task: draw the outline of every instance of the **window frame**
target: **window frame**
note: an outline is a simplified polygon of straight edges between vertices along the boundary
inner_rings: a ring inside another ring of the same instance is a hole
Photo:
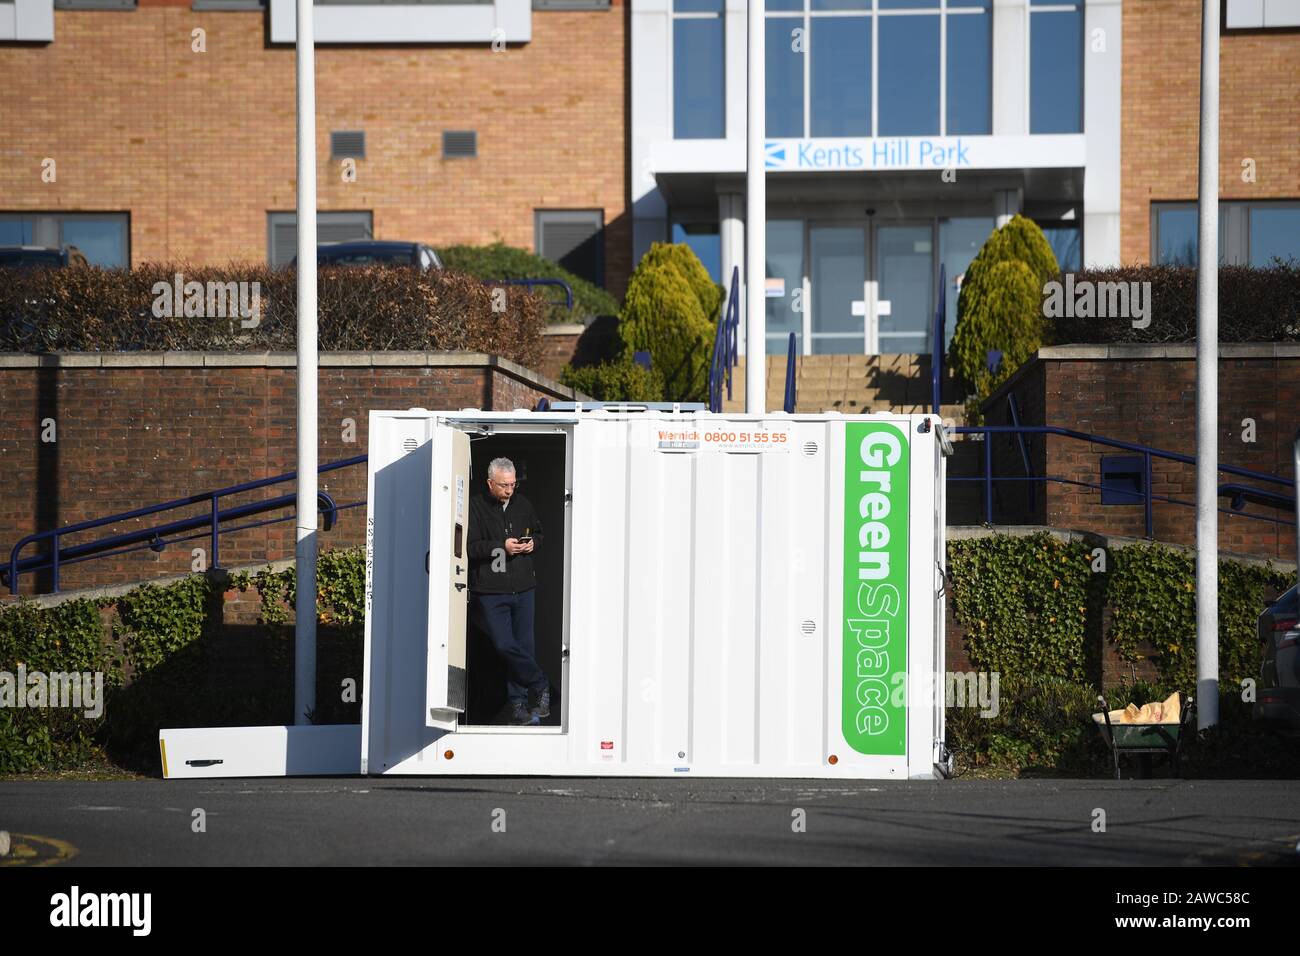
[[[286,267],[293,257],[278,266],[275,262],[275,226],[289,220],[295,224],[295,257],[296,255],[296,210],[268,210],[266,228],[267,244],[267,253],[266,260],[269,267],[274,270]],[[365,239],[374,239],[374,229],[373,210],[318,210],[316,214],[318,227],[323,220],[327,218],[331,221],[341,223],[350,219],[364,223],[366,230]],[[318,228],[317,245],[320,241]]]
[[[82,10],[133,11],[138,8],[136,0],[53,0],[53,9],[58,10]]]
[[[833,19],[842,18],[867,19],[871,30],[871,128],[865,136],[871,138],[894,134],[880,134],[880,61],[879,52],[880,18],[887,17],[934,16],[939,20],[938,131],[924,136],[948,136],[948,25],[950,17],[984,16],[989,18],[989,128],[987,133],[964,133],[955,135],[993,135],[992,123],[994,58],[992,18],[994,5],[992,0],[985,6],[949,6],[946,1],[934,7],[881,8],[877,0],[865,0],[865,8],[846,10],[812,10],[812,0],[803,0],[803,10],[766,10],[764,20],[797,20],[804,31],[803,74],[803,129],[801,139],[812,139],[812,97],[811,93],[812,59],[816,52],[812,40],[812,20],[817,19]],[[791,137],[773,136],[778,139]]]
[[[668,71],[670,95],[668,105],[671,138],[675,141],[694,141],[725,138],[727,126],[727,57],[726,2],[722,0],[719,11],[677,11],[675,0],[667,0],[669,5],[668,58]],[[684,20],[718,20],[721,28],[721,44],[722,84],[720,92],[720,115],[721,135],[717,137],[680,137],[677,132],[676,23]]]
[[[1086,133],[1086,62],[1087,8],[1086,0],[1029,0],[1027,7],[1025,61],[1025,111],[1026,129],[1030,135],[1080,135]],[[1035,16],[1053,15],[1068,12],[1076,13],[1080,16],[1079,55],[1079,129],[1071,133],[1035,133],[1033,126],[1033,27]]]
[[[55,246],[61,250],[68,246],[64,234],[64,221],[70,219],[118,219],[122,228],[123,246],[123,266],[110,266],[105,268],[131,268],[132,263],[131,224],[131,215],[129,211],[113,210],[20,210],[0,208],[0,220],[12,218],[16,219],[47,217],[56,220],[58,233],[58,241]],[[32,245],[41,245],[37,242],[34,228]]]
[[[543,243],[544,231],[542,227],[545,221],[560,224],[568,223],[575,224],[590,222],[595,224],[596,274],[595,278],[579,276],[604,289],[605,273],[605,235],[606,225],[604,208],[534,208],[534,250],[537,255],[560,266],[559,260],[548,256]]]
[[[1268,266],[1252,266],[1251,261],[1251,217],[1256,209],[1294,209],[1300,212],[1300,199],[1279,199],[1275,200],[1219,200],[1219,225],[1222,235],[1220,254],[1222,259],[1221,265],[1235,265],[1253,268],[1264,268]],[[1152,265],[1166,265],[1158,259],[1159,247],[1159,211],[1195,211],[1198,204],[1194,201],[1175,200],[1169,201],[1159,200],[1150,202],[1149,222],[1150,244],[1150,261]],[[1300,261],[1300,249],[1295,257]],[[1197,236],[1199,258],[1199,232]]]

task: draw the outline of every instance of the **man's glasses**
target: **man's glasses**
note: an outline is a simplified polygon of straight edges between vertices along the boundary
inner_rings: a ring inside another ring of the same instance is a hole
[[[492,483],[498,487],[505,489],[512,489],[516,486],[517,482],[511,482],[507,483],[505,482],[493,481]]]

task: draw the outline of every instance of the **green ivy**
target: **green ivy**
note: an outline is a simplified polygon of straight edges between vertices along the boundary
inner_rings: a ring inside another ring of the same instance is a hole
[[[948,554],[953,613],[967,632],[968,652],[972,667],[1009,676],[1045,676],[1084,679],[1087,662],[1086,638],[1091,590],[1095,587],[1089,550],[1080,543],[1065,544],[1045,532],[1026,537],[1004,535],[949,541]]]
[[[145,584],[120,597],[116,602],[117,614],[125,635],[127,657],[132,663],[137,674],[145,673],[194,642],[202,635],[211,588],[206,577],[195,575],[165,587]]]
[[[78,600],[47,608],[33,601],[23,600],[0,609],[0,670],[16,675],[21,664],[29,672],[103,672],[105,694],[122,683],[122,660],[106,642],[98,603],[87,600]],[[87,718],[82,711],[63,708],[33,709],[12,709],[0,708],[0,773],[24,773],[39,769],[60,770],[79,765],[97,754],[97,742],[102,736],[102,719]],[[15,688],[24,694],[27,688]]]
[[[1134,544],[1111,552],[1113,565],[1107,596],[1113,612],[1108,638],[1124,659],[1135,661],[1143,659],[1142,645],[1150,645],[1162,688],[1185,690],[1196,686],[1196,615],[1195,566],[1192,554],[1157,544]],[[1273,568],[1222,560],[1219,565],[1219,672],[1222,686],[1239,685],[1244,678],[1259,678],[1260,648],[1257,637],[1257,619],[1268,600],[1291,585],[1290,576]]]

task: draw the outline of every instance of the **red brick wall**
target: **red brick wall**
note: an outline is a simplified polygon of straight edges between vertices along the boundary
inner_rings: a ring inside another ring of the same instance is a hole
[[[562,367],[573,359],[581,334],[577,332],[560,333],[548,331],[543,338],[543,354],[538,369],[543,375],[558,380]]]
[[[1191,346],[1068,346],[1042,350],[1010,385],[1020,404],[1023,423],[1055,425],[1189,455],[1195,455],[1195,363]],[[1222,463],[1288,478],[1293,476],[1291,443],[1300,417],[1300,345],[1224,346],[1219,367],[1219,459]],[[1102,506],[1096,489],[1052,483],[1047,485],[1046,523],[1058,528],[1140,537],[1145,534],[1143,505]],[[1294,528],[1232,515],[1220,514],[1220,547],[1227,552],[1295,559]],[[1131,454],[1053,436],[1046,441],[1046,474],[1081,481],[1100,482],[1100,456]],[[1156,501],[1153,510],[1154,538],[1167,542],[1194,546],[1195,509]],[[1195,500],[1194,466],[1154,459],[1152,484],[1155,493],[1191,502]],[[1006,487],[998,491],[1006,520],[1028,520],[1023,493]],[[1000,454],[997,474],[1021,474],[1019,451]],[[991,421],[1004,422],[1005,396],[999,391],[986,406]],[[1255,442],[1244,442],[1243,419],[1255,421]],[[1247,513],[1280,514],[1249,504]],[[1034,437],[1039,456],[1044,455],[1042,437]],[[1221,474],[1220,481],[1250,481]],[[1287,494],[1289,488],[1260,485]]]
[[[288,472],[296,468],[294,357],[210,356],[166,353],[167,362],[190,361],[188,367],[121,367],[124,362],[161,362],[162,355],[130,355],[43,356],[48,367],[32,367],[39,357],[0,355],[0,401],[8,411],[0,422],[0,468],[5,476],[5,492],[0,498],[0,559],[24,535]],[[319,377],[319,460],[322,464],[366,453],[369,410],[417,407],[436,409],[533,407],[542,395],[571,399],[573,394],[510,363],[484,356],[433,356],[387,353],[381,359],[419,364],[373,364],[369,356],[348,356],[347,360],[366,364],[330,365],[341,357],[323,354]],[[192,547],[204,548],[211,563],[209,537],[203,536],[157,553],[148,550],[66,566],[60,575],[63,589],[145,580],[189,571]],[[348,547],[362,544],[367,474],[363,465],[322,474],[319,487],[341,504],[360,501],[361,506],[341,511],[338,526],[321,536],[321,547]],[[221,565],[229,567],[294,556],[293,521],[221,535]],[[295,492],[291,482],[225,499],[223,509]],[[195,505],[148,524],[205,513],[205,505]],[[95,537],[142,527],[137,521],[93,532]],[[41,442],[42,421],[55,422],[54,442]],[[246,523],[292,513],[291,509],[242,519]],[[256,361],[246,366],[210,364],[222,360]],[[355,436],[344,434],[345,418],[354,420]],[[33,591],[33,578],[22,577],[24,593]],[[86,536],[67,539],[65,547],[92,539]]]
[[[1123,4],[1123,82],[1121,220],[1121,258],[1125,265],[1150,261],[1150,204],[1154,201],[1187,201],[1196,199],[1198,170],[1200,20],[1200,0],[1132,0]],[[1300,37],[1293,30],[1227,34],[1220,39],[1220,196],[1222,200],[1300,199],[1300,68]],[[1243,159],[1255,160],[1256,182],[1242,182]]]
[[[48,44],[0,44],[0,84],[5,90],[4,136],[0,138],[0,210],[129,211],[132,263],[163,259],[213,265],[235,260],[267,261],[267,212],[295,209],[295,54],[293,46],[267,44],[267,12],[193,12],[188,3],[143,2],[135,11],[55,11],[55,40]],[[631,268],[631,233],[627,194],[627,6],[614,0],[612,10],[532,12],[532,40],[495,53],[489,44],[319,45],[315,51],[319,209],[372,211],[375,238],[426,241],[436,246],[494,241],[533,250],[535,209],[603,209],[607,286],[621,297]],[[367,158],[359,161],[357,181],[346,184],[329,156],[329,132],[365,129]],[[448,129],[477,129],[479,154],[475,159],[442,160],[441,133]],[[206,30],[206,53],[191,52],[191,30]],[[57,161],[57,182],[42,182],[42,160]]]

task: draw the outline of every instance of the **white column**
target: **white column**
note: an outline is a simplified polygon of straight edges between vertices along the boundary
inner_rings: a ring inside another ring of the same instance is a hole
[[[734,267],[740,267],[740,276],[742,285],[745,277],[744,258],[744,244],[743,195],[736,193],[719,193],[718,205],[721,270],[720,279],[726,292],[730,294],[730,285]]]
[[[1121,162],[1122,10],[1120,0],[1087,0],[1084,17],[1084,132],[1086,137],[1082,242],[1085,268],[1116,268],[1121,262],[1120,196]]]
[[[995,212],[995,224],[998,229],[1004,226],[1016,215],[1021,212],[1023,203],[1023,189],[1017,188],[1015,189],[996,190],[994,194]]]
[[[745,408],[748,415],[762,415],[766,409],[765,285],[766,170],[764,149],[765,103],[765,0],[750,0],[748,11],[748,84],[746,187],[747,210],[746,221],[746,293],[744,303],[746,318],[746,369]]]
[[[992,135],[1022,135],[1029,133],[1028,112],[1028,0],[994,0],[992,17]]]
[[[631,149],[629,173],[633,223],[632,222],[633,267],[655,242],[668,240],[668,213],[666,201],[657,186],[652,144],[672,141],[672,39],[671,0],[637,0],[631,11]]]

